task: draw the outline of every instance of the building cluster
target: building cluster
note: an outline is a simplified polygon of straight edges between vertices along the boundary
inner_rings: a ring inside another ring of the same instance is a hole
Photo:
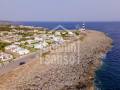
[[[0,36],[0,41],[4,41],[10,43],[18,41],[23,37],[21,35],[17,35],[11,34],[13,35],[5,35],[1,37]]]
[[[22,48],[19,46],[13,44],[11,45],[10,45],[6,47],[5,46],[5,51],[12,54],[20,56],[28,54],[30,51],[24,48]]]
[[[5,42],[9,43],[6,47],[5,45],[4,51],[0,52],[0,61],[9,61],[18,57],[29,54],[30,53],[37,51],[35,50],[39,50],[43,49],[43,50],[48,47],[54,45],[60,45],[64,43],[65,41],[64,35],[65,36],[66,34],[68,38],[70,37],[74,37],[75,35],[76,34],[72,31],[68,30],[64,31],[66,30],[61,31],[57,30],[53,30],[49,31],[45,28],[40,27],[26,26],[21,25],[19,26],[13,26],[13,25],[9,28],[12,30],[8,31],[2,31],[0,34],[0,42]]]

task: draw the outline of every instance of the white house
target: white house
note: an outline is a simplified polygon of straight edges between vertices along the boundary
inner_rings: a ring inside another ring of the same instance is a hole
[[[62,44],[64,41],[62,37],[53,37],[53,41],[59,44]]]
[[[74,33],[70,31],[68,31],[69,36],[70,35],[74,35]]]
[[[20,47],[16,45],[10,45],[6,47],[5,46],[5,50],[8,50],[13,53],[19,54],[20,56],[23,55],[30,53],[30,51],[26,49]]]
[[[58,36],[62,35],[61,34],[61,32],[59,31],[55,31],[55,35]]]
[[[44,41],[45,42],[41,42],[39,43],[34,45],[34,48],[38,49],[42,49],[47,47],[48,45],[48,43]]]
[[[35,43],[35,41],[33,40],[27,40],[25,41],[29,44]]]
[[[42,45],[45,47],[49,46],[48,45],[48,43],[44,41],[43,43],[42,41]]]
[[[5,53],[1,52],[0,55],[0,61],[4,61],[2,62],[7,61],[14,59],[12,58],[14,57],[10,54]]]
[[[22,44],[23,44],[26,42],[24,41],[19,42]]]
[[[45,40],[41,37],[35,37],[35,41],[39,41],[37,42],[42,41]]]
[[[45,47],[43,45],[39,43],[40,44],[36,44],[35,43],[34,48],[39,49],[43,49]]]
[[[11,25],[10,28],[14,29],[16,26]]]
[[[11,45],[10,45],[4,48],[7,50],[9,49],[10,50],[17,48],[18,48],[18,46],[13,44]]]
[[[16,45],[20,45],[22,43],[18,42],[13,43]]]
[[[32,36],[28,36],[24,38],[29,39],[32,38],[30,37]]]
[[[21,49],[16,52],[21,56],[22,55],[30,54],[29,53],[31,52],[29,50],[21,48]]]

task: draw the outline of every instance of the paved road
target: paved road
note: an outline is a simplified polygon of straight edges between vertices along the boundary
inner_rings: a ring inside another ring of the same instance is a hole
[[[20,62],[24,62],[27,63],[37,59],[34,58],[37,58],[38,54],[36,54],[39,52],[37,52],[35,53],[34,53],[21,57],[20,58],[15,60],[12,62],[0,67],[0,75],[1,75],[10,71],[20,66],[20,64],[19,66]]]
[[[29,54],[21,57],[17,59],[16,59],[12,62],[0,67],[0,75],[4,74],[13,70],[16,68],[21,66],[20,63],[20,62],[24,62],[27,63],[35,60],[39,60],[39,59],[42,54],[43,53],[48,52],[48,49],[47,49],[40,51],[40,50],[36,52],[32,53]]]
[[[45,49],[45,50],[35,52],[28,55],[23,56],[15,60],[13,61],[15,62],[12,62],[0,67],[0,75],[4,74],[11,71],[20,66],[20,62],[25,62],[26,63],[30,62],[34,60],[38,60],[36,59],[38,58],[43,54],[41,53],[49,52],[47,51],[51,50],[51,48],[57,49],[59,46],[56,47],[56,45],[54,45],[50,47]]]

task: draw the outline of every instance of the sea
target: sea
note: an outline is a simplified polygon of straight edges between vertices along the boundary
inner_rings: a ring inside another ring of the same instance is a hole
[[[120,22],[85,22],[86,29],[90,29],[100,31],[107,33],[105,34],[107,35],[113,39],[113,45],[112,49],[108,52],[106,56],[103,60],[103,64],[102,64],[101,68],[100,68],[96,71],[95,80],[96,81],[94,81],[97,88],[97,90],[120,90]],[[56,27],[60,25],[61,25],[67,29],[74,30],[72,29],[76,29],[82,27],[82,22],[16,22],[16,24],[23,25],[36,26],[43,27],[47,28],[51,30]]]

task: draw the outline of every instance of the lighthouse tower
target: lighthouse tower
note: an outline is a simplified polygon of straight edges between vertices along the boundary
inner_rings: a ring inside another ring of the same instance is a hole
[[[85,23],[82,24],[82,29],[85,30]]]
[[[82,27],[80,30],[81,32],[82,30],[82,32],[86,30],[85,23],[84,24],[83,22]]]

